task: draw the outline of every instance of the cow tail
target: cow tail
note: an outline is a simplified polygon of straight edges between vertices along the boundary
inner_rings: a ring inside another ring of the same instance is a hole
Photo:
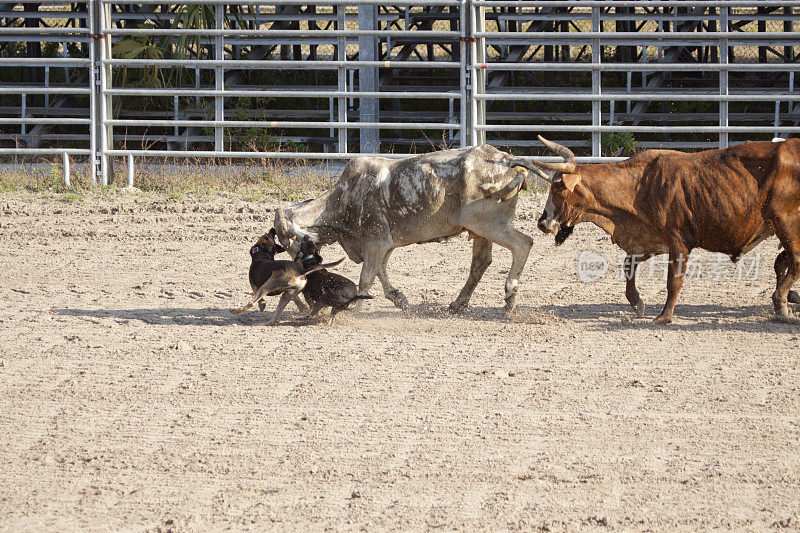
[[[513,179],[502,188],[488,195],[488,198],[498,201],[502,201],[507,200],[516,195],[519,189],[518,188],[524,187],[525,176],[519,172],[514,179]]]
[[[346,308],[355,302],[359,300],[374,299],[374,297],[369,295],[356,295],[346,303],[344,307]]]

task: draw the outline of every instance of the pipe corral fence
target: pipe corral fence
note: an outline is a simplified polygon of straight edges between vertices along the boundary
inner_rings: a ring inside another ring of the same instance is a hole
[[[574,0],[570,1],[450,0],[324,0],[312,5],[300,0],[279,0],[266,4],[197,0],[191,4],[164,4],[161,0],[60,2],[19,0],[0,3],[0,161],[60,156],[68,180],[70,157],[88,160],[93,179],[107,185],[112,178],[112,158],[127,158],[130,180],[137,157],[344,159],[365,153],[396,157],[447,147],[464,147],[487,142],[520,155],[541,154],[537,133],[573,148],[582,161],[607,161],[647,147],[697,150],[800,133],[800,94],[795,87],[795,72],[800,70],[800,4],[796,1]]]

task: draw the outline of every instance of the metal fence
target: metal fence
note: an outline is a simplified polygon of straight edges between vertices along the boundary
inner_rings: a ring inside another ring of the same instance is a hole
[[[574,0],[396,0],[326,0],[313,6],[302,0],[277,0],[267,5],[201,0],[188,4],[164,4],[160,0],[57,2],[21,0],[0,4],[0,154],[8,157],[62,155],[67,170],[69,156],[89,158],[95,179],[108,184],[115,158],[127,158],[131,177],[135,157],[204,157],[340,159],[373,152],[393,157],[450,146],[462,147],[488,142],[522,154],[538,153],[537,133],[574,148],[584,161],[606,160],[645,147],[697,149],[800,133],[800,92],[795,91],[794,74],[800,67],[800,8],[796,1]]]

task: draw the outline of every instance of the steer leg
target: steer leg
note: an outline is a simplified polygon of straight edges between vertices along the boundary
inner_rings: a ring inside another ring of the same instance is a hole
[[[380,265],[379,260],[374,258],[371,254],[365,254],[362,268],[359,279],[358,290],[358,295],[368,295],[378,271]]]
[[[385,296],[397,307],[403,309],[408,308],[409,304],[407,299],[402,292],[391,285],[387,275],[386,269],[389,258],[394,248],[390,248],[384,255],[379,267],[377,274],[383,288]]]
[[[686,271],[689,254],[688,248],[681,243],[670,245],[667,290],[668,295],[666,303],[661,313],[654,321],[659,323],[666,324],[671,322],[678,295],[681,289]]]
[[[775,314],[782,317],[789,317],[787,302],[788,293],[800,276],[800,217],[794,209],[790,215],[774,221],[776,234],[785,249],[781,254],[786,254],[781,261],[781,269],[786,268],[786,273],[776,282],[776,289],[772,296]],[[776,260],[776,274],[778,269]]]
[[[456,299],[450,304],[449,309],[450,313],[455,313],[459,312],[468,305],[470,299],[478,283],[487,269],[490,265],[492,261],[492,242],[483,237],[474,234],[473,240],[472,259],[468,278],[464,286]]]
[[[626,297],[636,314],[640,319],[644,314],[645,305],[639,294],[635,281],[636,272],[639,265],[650,257],[649,255],[641,256],[634,254],[627,254],[623,264],[623,269],[626,280]]]
[[[365,246],[363,264],[358,285],[358,295],[369,295],[369,292],[379,271],[392,246],[373,246]],[[359,310],[364,300],[360,300],[352,309]]]
[[[776,276],[776,288],[786,274],[792,259],[786,250],[782,250],[777,256],[774,264],[774,268]],[[795,290],[790,290],[787,296],[787,301],[795,304],[800,303],[800,296]]]
[[[505,312],[510,313],[514,308],[516,304],[519,277],[524,267],[533,243],[533,239],[509,225],[499,226],[488,224],[482,227],[466,226],[470,230],[488,240],[512,251],[512,263],[505,284]]]

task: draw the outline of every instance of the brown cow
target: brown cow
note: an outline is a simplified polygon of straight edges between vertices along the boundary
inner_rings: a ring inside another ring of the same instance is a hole
[[[541,168],[556,171],[545,210],[538,222],[541,231],[555,233],[562,243],[575,223],[592,222],[605,230],[628,255],[624,264],[627,281],[626,297],[638,315],[642,316],[644,306],[635,287],[635,273],[639,262],[661,253],[669,253],[667,302],[656,321],[669,324],[682,283],[690,251],[695,248],[728,254],[734,262],[770,235],[776,235],[785,249],[776,262],[777,283],[772,298],[776,316],[788,317],[787,294],[800,274],[800,139],[790,139],[783,142],[749,142],[728,148],[689,153],[667,150],[646,150],[622,162],[592,165],[577,165],[570,149],[538,137],[548,148],[564,158],[564,163],[533,162]]]

